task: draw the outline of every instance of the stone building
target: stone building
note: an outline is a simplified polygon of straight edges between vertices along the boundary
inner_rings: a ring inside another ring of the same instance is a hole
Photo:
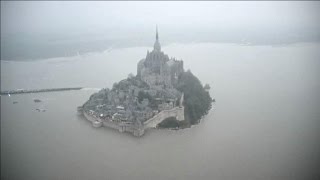
[[[137,66],[137,76],[130,76],[126,79],[122,80],[118,83],[114,83],[112,89],[104,89],[90,96],[90,99],[82,106],[83,113],[88,120],[92,122],[94,127],[98,127],[103,126],[117,129],[121,132],[130,132],[137,136],[142,136],[145,129],[154,128],[165,119],[170,117],[174,117],[179,121],[183,121],[184,119],[183,93],[177,90],[175,85],[178,81],[179,75],[184,72],[183,65],[183,61],[170,58],[161,51],[161,46],[159,40],[158,31],[156,28],[156,39],[153,50],[150,52],[148,51],[146,56],[144,59],[140,60]]]
[[[146,58],[140,60],[137,66],[137,76],[143,81],[147,83],[150,87],[167,88],[171,88],[177,81],[179,75],[184,71],[183,68],[183,61],[180,60],[180,61],[173,58],[169,58],[168,55],[164,54],[165,53],[161,51],[161,46],[159,40],[158,31],[156,28],[156,40],[154,44],[154,48],[151,52],[147,52]]]

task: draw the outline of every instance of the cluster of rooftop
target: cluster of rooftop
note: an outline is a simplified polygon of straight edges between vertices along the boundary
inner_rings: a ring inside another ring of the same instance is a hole
[[[161,51],[158,34],[158,30],[156,30],[156,41],[154,45],[154,49],[151,52],[147,52],[146,58],[140,60],[137,66],[137,76],[130,75],[125,79],[113,85],[112,89],[104,89],[92,95],[88,101],[80,108],[87,119],[91,121],[95,127],[99,127],[103,125],[117,129],[122,132],[125,131],[131,132],[136,136],[140,136],[144,134],[144,129],[151,127],[156,127],[156,125],[165,119],[174,116],[178,120],[184,120],[183,94],[174,87],[178,82],[179,75],[184,72],[183,66],[183,62],[169,57]]]

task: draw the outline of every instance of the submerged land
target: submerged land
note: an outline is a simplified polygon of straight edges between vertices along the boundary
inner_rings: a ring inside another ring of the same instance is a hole
[[[190,70],[185,71],[183,65],[183,61],[171,58],[162,51],[161,48],[157,30],[156,35],[156,40],[154,44],[154,48],[151,52],[147,52],[146,58],[140,60],[137,66],[137,75],[129,74],[127,78],[117,83],[114,83],[112,89],[105,88],[90,96],[89,100],[82,106],[78,108],[79,112],[83,114],[92,123],[94,127],[99,127],[104,126],[113,128],[123,132],[130,132],[137,136],[142,136],[145,130],[151,128],[174,128],[176,129],[189,127],[194,124],[198,123],[202,116],[206,114],[211,107],[212,101],[208,91],[211,87],[208,85],[203,86],[198,78],[193,75]]]

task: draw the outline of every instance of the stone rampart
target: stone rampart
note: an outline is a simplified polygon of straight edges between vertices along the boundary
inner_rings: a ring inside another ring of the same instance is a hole
[[[144,133],[144,128],[142,127],[135,127],[135,126],[131,124],[119,123],[112,122],[107,120],[103,120],[99,118],[97,118],[89,114],[84,111],[83,114],[88,121],[92,122],[93,125],[95,121],[100,121],[104,127],[107,127],[115,129],[119,131],[120,132],[129,132],[133,134],[135,136],[142,136]]]
[[[156,128],[159,123],[160,123],[167,118],[172,117],[176,117],[176,119],[180,121],[184,120],[184,108],[183,106],[181,107],[176,107],[169,110],[164,110],[160,112],[156,115],[148,120],[144,122],[144,127],[145,129],[150,128]]]
[[[159,123],[160,123],[167,118],[171,117],[175,117],[177,120],[182,121],[184,120],[184,107],[182,106],[180,107],[175,107],[169,110],[164,110],[160,112],[156,115],[149,119],[143,123],[143,127],[137,127],[132,124],[120,123],[112,122],[107,120],[103,120],[99,118],[93,116],[89,114],[84,111],[83,113],[87,120],[93,123],[93,125],[95,121],[100,121],[104,127],[107,127],[115,129],[119,131],[120,132],[129,132],[133,134],[135,136],[141,136],[144,134],[144,130],[150,128],[156,128]]]

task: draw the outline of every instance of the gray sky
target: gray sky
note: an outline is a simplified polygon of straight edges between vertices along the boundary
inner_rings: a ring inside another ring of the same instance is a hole
[[[1,1],[1,59],[32,59],[72,55],[81,52],[99,51],[112,47],[152,46],[154,41],[156,24],[158,24],[161,44],[199,42],[216,42],[262,44],[284,44],[300,42],[309,42],[320,41],[320,2],[278,2],[274,1],[260,2],[240,2],[236,1],[226,2],[197,2],[193,1],[181,2],[109,2],[99,1],[95,2],[81,1],[58,1],[54,2],[30,1],[5,2]]]
[[[176,28],[208,29],[219,30],[256,30],[278,29],[279,31],[296,30],[302,30],[319,31],[320,28],[319,23],[316,23],[320,13],[320,2],[277,2],[273,1],[267,2],[166,2],[76,2],[72,1],[66,2],[61,1],[53,2],[32,2],[28,1],[12,2],[5,2],[1,1],[1,29],[3,33],[12,32],[35,32],[39,33],[60,32],[100,32],[109,29],[137,29],[154,28],[155,24],[159,24],[161,29]]]

